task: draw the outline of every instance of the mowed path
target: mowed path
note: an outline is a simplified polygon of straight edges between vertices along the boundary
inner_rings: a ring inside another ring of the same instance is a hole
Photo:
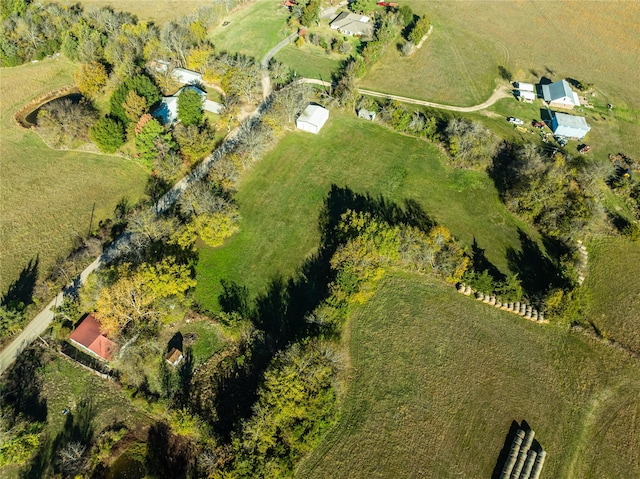
[[[509,88],[506,86],[500,86],[494,90],[493,94],[488,99],[482,103],[477,105],[466,107],[462,107],[442,104],[411,98],[383,93],[365,89],[359,89],[359,92],[364,95],[395,100],[406,103],[413,104],[446,110],[461,112],[472,112],[482,110],[494,104],[500,99],[510,97]]]

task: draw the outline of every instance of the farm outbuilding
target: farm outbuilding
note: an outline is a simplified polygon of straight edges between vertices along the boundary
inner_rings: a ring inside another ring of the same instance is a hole
[[[542,85],[542,92],[544,101],[548,103],[550,107],[554,107],[566,109],[571,109],[575,106],[580,106],[580,101],[577,93],[572,90],[569,84],[566,80],[561,80],[550,84]]]
[[[301,130],[317,134],[329,118],[329,111],[326,109],[318,105],[309,104],[296,121],[296,127]]]
[[[587,123],[584,117],[577,116],[556,112],[552,120],[551,128],[555,136],[559,136],[563,137],[581,139],[589,132],[591,128]]]
[[[536,94],[534,92],[525,90],[520,90],[516,92],[516,93],[520,101],[529,102],[529,103],[533,102],[536,98]]]
[[[524,91],[531,92],[535,92],[535,87],[533,84],[529,83],[519,82],[515,82],[515,86],[519,91],[524,92]]]
[[[174,79],[180,83],[187,85],[196,84],[202,82],[202,75],[200,73],[182,68],[175,68],[171,74]]]
[[[101,331],[101,324],[92,312],[85,317],[85,318],[69,336],[70,341],[92,355],[104,360],[110,360],[112,356],[118,349],[118,345],[106,337]]]

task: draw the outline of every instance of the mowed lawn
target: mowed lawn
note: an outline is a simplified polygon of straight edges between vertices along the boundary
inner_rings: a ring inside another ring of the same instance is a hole
[[[479,247],[486,250],[487,258],[504,272],[508,272],[506,253],[508,246],[520,250],[518,226],[530,233],[528,228],[510,215],[501,202],[491,180],[483,173],[453,169],[447,166],[440,150],[428,142],[398,134],[378,125],[358,119],[351,115],[332,111],[332,116],[318,136],[297,131],[286,135],[276,147],[241,180],[236,197],[242,217],[240,232],[218,249],[202,247],[199,252],[197,299],[205,308],[217,310],[217,298],[221,291],[220,279],[229,279],[248,286],[251,293],[256,294],[275,276],[290,277],[319,245],[318,217],[332,184],[349,188],[355,192],[384,198],[402,205],[406,199],[416,200],[430,217],[449,228],[469,247],[476,238]]]
[[[82,5],[85,9],[96,8],[109,7],[116,11],[127,12],[133,14],[141,21],[150,21],[160,25],[165,23],[187,15],[202,7],[211,7],[211,2],[203,0],[55,0],[55,2],[49,2],[69,6],[77,4]]]
[[[432,35],[418,52],[409,58],[404,58],[391,46],[361,82],[363,86],[381,91],[454,105],[465,106],[480,103],[489,96],[498,76],[498,65],[506,66],[520,81],[539,80],[542,75],[556,79],[569,77],[592,83],[609,96],[611,103],[622,103],[634,109],[640,108],[640,85],[637,80],[637,66],[640,55],[640,4],[633,2],[602,1],[596,2],[549,2],[545,1],[517,2],[488,1],[474,2],[408,0],[408,4],[419,14],[427,13],[435,26]]]
[[[592,323],[604,336],[614,340],[640,353],[640,244],[621,238],[603,238],[593,241],[588,247],[589,255],[588,272],[584,285],[588,295],[588,302],[586,319]]]
[[[0,70],[2,88],[0,160],[1,164],[0,183],[0,291],[4,293],[8,285],[17,278],[21,270],[32,260],[39,259],[39,270],[43,274],[56,260],[69,252],[75,239],[88,233],[94,204],[93,229],[102,220],[111,216],[120,198],[127,197],[133,203],[143,196],[147,178],[146,170],[136,162],[115,156],[49,149],[35,132],[17,127],[12,115],[31,100],[47,92],[73,83],[74,65],[64,60],[50,60]]]
[[[640,477],[640,364],[623,353],[566,330],[532,323],[512,314],[497,310],[455,292],[453,288],[416,275],[392,275],[383,280],[372,300],[352,313],[345,336],[350,356],[347,385],[340,420],[298,470],[297,478],[428,478],[490,478],[512,422],[527,421],[548,455],[541,477],[570,479]]]
[[[230,53],[238,53],[252,57],[259,61],[273,47],[291,33],[286,28],[286,20],[288,16],[288,9],[282,7],[282,2],[275,0],[257,0],[253,3],[238,9],[224,19],[228,24],[224,26],[220,24],[210,33],[209,37],[218,52],[226,51]]]
[[[333,53],[329,55],[320,47],[311,45],[305,45],[299,48],[293,44],[284,47],[275,57],[276,60],[288,66],[295,72],[298,77],[304,77],[331,81],[332,75],[339,67],[342,59],[347,57]]]

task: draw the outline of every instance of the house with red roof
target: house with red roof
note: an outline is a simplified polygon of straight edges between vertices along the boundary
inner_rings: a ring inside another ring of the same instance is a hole
[[[105,336],[101,331],[101,327],[100,323],[93,313],[89,313],[70,335],[69,338],[71,342],[92,355],[104,360],[110,360],[113,354],[117,352],[119,348],[117,344]]]

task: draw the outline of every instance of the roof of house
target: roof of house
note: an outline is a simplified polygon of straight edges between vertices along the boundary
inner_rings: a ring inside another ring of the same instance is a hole
[[[571,88],[569,84],[566,80],[561,80],[550,84],[542,85],[542,91],[544,100],[548,102],[553,102],[564,98],[568,98],[570,102],[577,106],[579,102],[577,95]]]
[[[327,119],[329,115],[329,111],[321,106],[317,105],[309,104],[298,118],[297,122],[305,122],[317,126],[322,126]]]
[[[70,340],[95,354],[103,359],[108,360],[112,357],[112,354],[118,350],[118,345],[101,333],[101,326],[99,322],[96,318],[93,313],[89,313],[85,318],[71,334],[69,337]]]
[[[563,126],[580,129],[586,131],[590,130],[590,127],[586,121],[584,117],[566,114],[564,113],[556,112],[554,117],[555,121],[558,126]]]
[[[183,352],[174,347],[169,352],[166,356],[165,358],[169,363],[173,365],[177,365],[183,358],[184,357],[182,353]]]
[[[171,96],[169,97],[163,97],[158,107],[153,111],[152,115],[160,120],[164,124],[171,124],[177,120],[178,100],[177,96]]]
[[[172,77],[176,79],[179,82],[185,84],[198,83],[202,81],[202,74],[197,72],[181,68],[176,68],[171,72]]]
[[[341,12],[330,24],[331,28],[347,32],[353,34],[369,34],[373,33],[373,25],[369,24],[370,19],[369,17],[355,14],[350,12]]]

